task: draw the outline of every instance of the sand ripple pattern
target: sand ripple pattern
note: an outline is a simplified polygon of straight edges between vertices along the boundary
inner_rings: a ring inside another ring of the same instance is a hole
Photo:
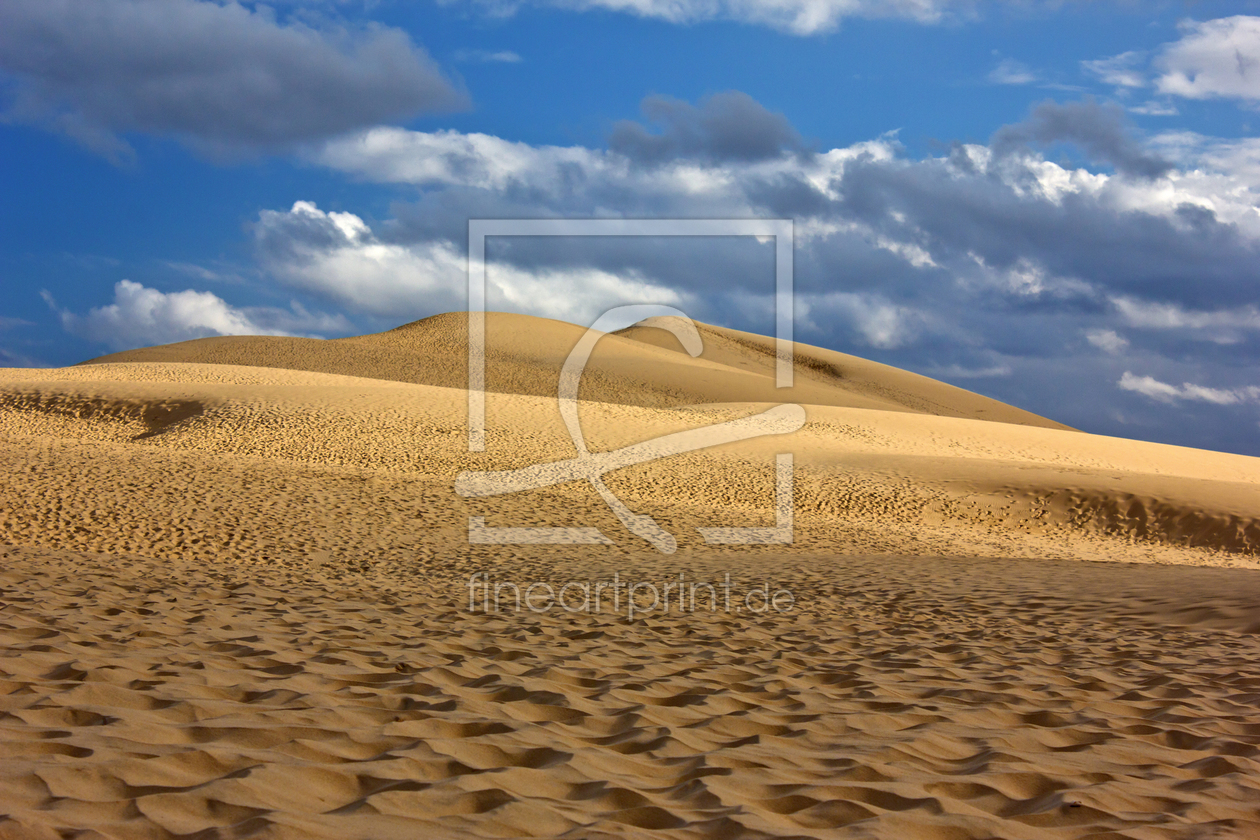
[[[802,608],[788,616],[658,614],[634,623],[609,615],[469,613],[458,576],[326,579],[317,568],[227,567],[8,547],[0,574],[0,838],[327,838],[504,837],[625,838],[1251,838],[1260,836],[1260,650],[1256,575],[1240,570],[1148,566],[1137,583],[1131,567],[1043,562],[792,558],[772,571],[796,589]],[[577,572],[577,560],[555,564],[557,575]]]

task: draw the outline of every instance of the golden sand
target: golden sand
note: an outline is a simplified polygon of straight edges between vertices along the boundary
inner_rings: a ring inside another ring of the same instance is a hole
[[[610,450],[797,402],[807,417],[800,431],[720,446],[608,472],[607,489],[677,538],[677,553],[663,555],[625,529],[588,482],[572,482],[505,496],[463,498],[453,489],[460,471],[513,469],[575,457],[555,399],[561,363],[584,330],[561,322],[506,315],[488,316],[486,452],[467,452],[466,321],[448,314],[373,336],[327,341],[265,337],[216,338],[122,353],[69,369],[0,371],[1,576],[0,837],[632,837],[1155,838],[1260,836],[1260,575],[1260,459],[1085,434],[970,392],[844,354],[797,345],[794,388],[776,389],[772,339],[703,326],[704,353],[694,359],[664,330],[642,325],[602,338],[582,380],[579,418],[592,452]],[[497,581],[720,581],[792,591],[791,611],[703,610],[638,614],[470,610],[468,579],[477,572]],[[696,528],[774,525],[775,455],[794,454],[792,545],[707,546]],[[598,527],[609,545],[469,545],[469,517],[495,527]]]

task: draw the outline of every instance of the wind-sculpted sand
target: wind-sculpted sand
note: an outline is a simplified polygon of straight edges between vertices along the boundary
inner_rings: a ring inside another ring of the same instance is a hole
[[[677,553],[663,555],[627,530],[584,477],[507,495],[459,495],[456,477],[511,469],[544,476],[576,457],[555,400],[559,369],[580,328],[516,316],[490,316],[486,452],[468,453],[463,319],[445,316],[379,335],[336,341],[227,337],[143,350],[68,369],[0,371],[0,801],[0,837],[162,838],[615,837],[1155,838],[1260,836],[1260,463],[1256,459],[1089,435],[941,383],[818,348],[798,348],[796,387],[775,389],[773,341],[702,326],[706,352],[692,360],[667,332],[644,325],[601,340],[579,390],[581,429],[592,453],[634,452],[788,402],[805,408],[800,429],[609,470],[606,489],[677,539]],[[716,594],[696,610],[603,609],[486,612],[479,585],[608,581],[734,583],[730,610]],[[794,453],[792,545],[708,546],[696,529],[774,525],[775,455]],[[470,516],[493,526],[598,527],[608,545],[470,545]],[[791,610],[756,610],[751,588],[791,592]]]
[[[1255,837],[1260,831],[1260,650],[1255,641],[1260,581],[1245,571],[1152,566],[1138,579],[1128,567],[1060,561],[802,557],[773,565],[734,564],[735,578],[769,574],[795,591],[800,608],[787,615],[657,614],[628,623],[622,616],[472,612],[457,576],[478,562],[411,575],[340,576],[318,567],[213,566],[119,556],[15,548],[5,552],[0,629],[6,642],[0,773],[1,836],[389,838],[440,837],[639,837],[1120,838]],[[718,565],[687,559],[678,566],[701,577]],[[659,574],[659,563],[623,565],[622,574]],[[584,574],[585,564],[569,559],[554,574]],[[505,576],[527,565],[507,559],[494,565]]]

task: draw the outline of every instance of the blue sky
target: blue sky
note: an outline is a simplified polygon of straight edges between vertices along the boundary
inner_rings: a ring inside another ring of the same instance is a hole
[[[209,335],[264,332],[331,337],[373,331],[463,305],[462,253],[468,217],[786,217],[797,222],[797,338],[912,369],[1096,432],[1260,455],[1260,110],[1260,3],[956,2],[949,0],[641,0],[218,3],[207,0],[6,0],[0,21],[0,365],[65,365],[118,349]],[[492,245],[491,302],[498,308],[581,321],[622,302],[679,305],[699,320],[769,332],[769,247],[732,239],[681,241],[554,240]]]

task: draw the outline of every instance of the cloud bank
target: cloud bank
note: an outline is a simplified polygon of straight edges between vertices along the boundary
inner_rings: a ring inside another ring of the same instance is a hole
[[[467,99],[404,31],[377,25],[354,27],[330,23],[317,26],[295,20],[282,22],[267,8],[194,0],[7,0],[0,4],[0,71],[10,79],[12,91],[5,118],[43,125],[65,133],[98,152],[120,161],[129,159],[132,151],[122,135],[133,130],[177,137],[206,150],[221,152],[284,147],[430,111],[463,107]]]

